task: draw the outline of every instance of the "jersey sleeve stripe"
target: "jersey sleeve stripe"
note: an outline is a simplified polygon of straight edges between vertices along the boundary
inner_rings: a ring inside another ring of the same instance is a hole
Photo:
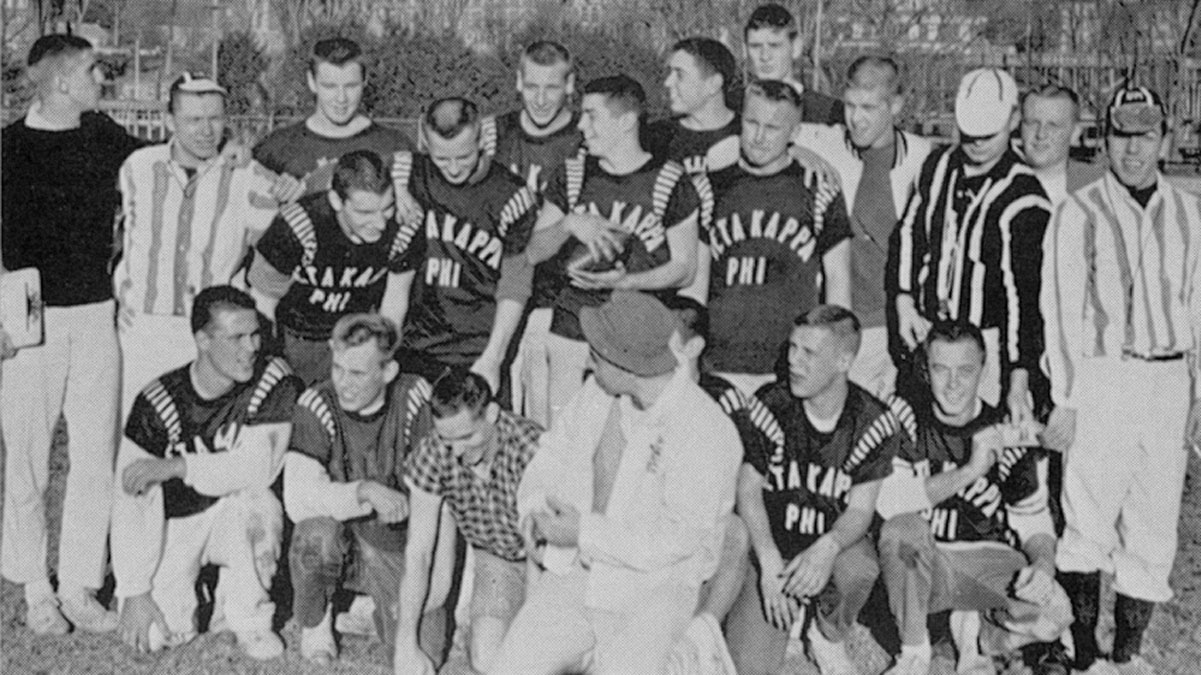
[[[319,389],[309,388],[299,398],[297,403],[308,410],[315,416],[325,429],[331,440],[336,436],[336,427],[333,415]]]
[[[502,208],[498,226],[498,234],[503,239],[507,234],[509,227],[527,214],[533,207],[535,202],[532,192],[526,187],[522,187],[513,194]]]
[[[317,244],[315,228],[307,212],[297,203],[293,202],[281,208],[280,213],[292,230],[303,250],[303,259],[302,263],[306,266],[312,265],[316,254]]]
[[[247,410],[250,416],[254,416],[273,389],[282,379],[292,373],[290,368],[284,359],[276,357],[269,362],[261,375],[248,404]]]
[[[652,194],[653,212],[661,219],[665,214],[672,195],[680,179],[685,173],[683,166],[676,162],[670,161],[663,165],[656,178]]]
[[[869,457],[871,453],[881,446],[885,440],[898,431],[898,425],[895,415],[888,411],[876,418],[857,442],[854,448],[842,467],[844,473],[850,474]]]
[[[580,199],[585,175],[585,155],[581,154],[580,156],[571,158],[565,160],[566,184],[566,194],[569,210],[574,210]]]
[[[179,445],[183,441],[182,423],[174,401],[160,380],[154,380],[143,390],[143,394],[155,410],[167,430],[169,445],[174,446]]]

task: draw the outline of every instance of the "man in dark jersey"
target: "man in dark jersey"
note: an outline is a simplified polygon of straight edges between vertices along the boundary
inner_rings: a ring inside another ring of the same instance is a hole
[[[707,358],[709,367],[750,394],[774,378],[774,364],[791,328],[790,316],[796,316],[823,302],[851,306],[850,225],[842,193],[820,178],[810,187],[800,166],[789,155],[789,142],[800,119],[800,100],[794,89],[780,81],[759,81],[747,87],[742,118],[741,157],[737,165],[710,176],[716,196],[714,217],[701,234],[702,248],[711,258],[709,297],[712,332]]]
[[[121,604],[120,636],[140,652],[183,644],[195,636],[196,578],[202,564],[221,565],[218,598],[227,624],[248,656],[262,660],[281,656],[284,644],[272,630],[273,605],[267,594],[276,566],[282,533],[282,508],[270,488],[281,470],[291,428],[292,411],[300,385],[282,358],[262,358],[259,316],[249,295],[229,286],[213,286],[197,294],[190,314],[197,346],[198,359],[153,381],[137,396],[127,422],[117,462],[120,483],[113,506],[112,547],[116,592]]]
[[[345,314],[378,310],[395,321],[404,316],[398,278],[403,271],[400,256],[404,242],[394,215],[392,183],[385,162],[372,151],[358,150],[340,157],[333,175],[331,189],[286,205],[258,242],[248,276],[251,292],[263,314],[277,322],[283,335],[285,357],[307,386],[326,378],[330,368],[329,339],[333,325]]]
[[[650,124],[645,133],[645,144],[648,151],[657,156],[680,162],[689,173],[703,173],[724,169],[737,161],[740,125],[737,113],[731,109],[731,93],[736,86],[736,66],[733,54],[720,42],[711,38],[693,37],[678,41],[668,53],[666,87],[672,117]]]
[[[549,400],[553,416],[581,386],[589,350],[579,326],[578,311],[585,306],[599,306],[615,289],[666,292],[689,286],[705,260],[697,260],[697,228],[711,205],[702,201],[696,185],[708,186],[704,176],[688,177],[681,163],[651,156],[640,143],[639,134],[646,98],[641,85],[628,76],[620,75],[592,80],[584,88],[580,124],[589,155],[567,160],[550,181],[529,256],[535,264],[564,250],[570,284],[558,295],[547,344],[550,363]]]
[[[302,122],[275,130],[261,141],[253,150],[254,158],[274,172],[293,176],[304,181],[305,195],[329,190],[335,164],[339,157],[356,150],[370,150],[384,157],[401,150],[412,150],[413,144],[402,132],[376,124],[359,110],[367,76],[360,46],[351,40],[339,37],[320,40],[314,45],[306,76],[308,86],[316,98],[314,112]]]
[[[6,457],[2,541],[3,577],[23,587],[26,604],[25,625],[37,635],[62,635],[73,626],[89,631],[112,631],[118,617],[97,603],[92,593],[103,585],[113,460],[116,448],[120,387],[120,358],[115,328],[111,267],[114,217],[120,203],[117,178],[122,161],[141,144],[105,115],[95,112],[100,93],[100,74],[90,42],[76,36],[53,34],[36,39],[28,54],[28,74],[36,99],[25,116],[2,129],[0,203],[3,270],[36,269],[40,274],[44,333],[42,343],[13,350],[4,328],[0,325],[0,356],[3,360],[3,385],[0,396]],[[60,412],[70,421],[69,465],[58,544],[58,593],[52,589],[47,565],[48,531],[44,494],[50,484],[49,452]]]
[[[569,105],[575,86],[575,64],[566,48],[556,42],[536,41],[522,51],[516,77],[523,107],[502,115],[486,117],[481,121],[481,146],[498,162],[526,180],[527,187],[540,197],[550,177],[566,159],[579,155],[582,149],[582,135],[578,127],[578,115]],[[534,271],[533,288],[510,377],[512,409],[545,427],[549,419],[547,392],[549,369],[546,347],[555,298],[566,280],[557,261],[552,259],[539,264]]]
[[[421,220],[404,222],[398,235],[401,273],[397,279],[405,337],[401,365],[434,380],[449,367],[465,366],[482,375],[498,391],[509,344],[515,333],[530,294],[532,272],[523,253],[537,217],[536,197],[518,176],[483,154],[479,149],[480,119],[476,105],[465,99],[451,96],[431,104],[423,119],[423,132],[429,154],[396,153],[391,171],[397,192],[409,193],[423,211]]]
[[[349,314],[338,320],[332,331],[332,378],[306,390],[296,404],[284,475],[285,509],[295,523],[289,554],[294,588],[293,609],[301,628],[300,651],[304,659],[328,665],[336,658],[331,598],[351,563],[356,568],[352,586],[374,598],[376,631],[390,648],[394,644],[398,590],[404,567],[404,550],[409,507],[403,469],[412,448],[430,430],[430,384],[418,375],[402,374],[394,357],[401,338],[396,326],[378,314]],[[422,645],[436,659],[444,658],[446,616],[437,600],[423,623]],[[441,598],[449,587],[449,567],[445,571]]]
[[[930,671],[931,649],[927,628],[927,613],[951,610],[951,631],[959,650],[958,673],[992,669],[991,657],[1032,642],[1054,642],[1073,618],[1067,595],[1055,580],[1056,539],[1048,502],[1048,458],[1033,436],[1022,440],[1004,420],[1004,411],[983,402],[978,392],[984,369],[985,343],[980,329],[966,322],[934,323],[922,346],[924,374],[931,393],[914,418],[902,419],[915,443],[903,446],[879,496],[878,511],[888,519],[880,534],[879,554],[890,602],[902,639],[901,654],[890,674],[925,675]],[[1054,643],[1041,649],[1042,658],[1033,664],[1038,675],[1067,674],[1063,649]]]
[[[804,52],[804,41],[800,35],[795,17],[783,6],[772,2],[757,7],[749,18],[744,31],[744,42],[747,70],[751,78],[758,80],[777,80],[786,82],[801,96],[803,122],[831,125],[841,124],[844,119],[844,109],[842,101],[805,87],[794,72],[794,65]]]
[[[727,623],[727,637],[739,674],[778,672],[789,638],[807,634],[811,654],[823,675],[856,673],[843,645],[879,574],[876,552],[868,533],[875,514],[877,494],[905,437],[895,412],[847,379],[859,341],[859,324],[853,313],[839,306],[819,305],[798,318],[789,338],[787,374],[757,393],[773,418],[767,422],[771,444],[766,453],[748,456],[739,474],[738,512],[747,524],[757,565],[748,575]],[[811,613],[817,615],[807,631],[802,630]]]

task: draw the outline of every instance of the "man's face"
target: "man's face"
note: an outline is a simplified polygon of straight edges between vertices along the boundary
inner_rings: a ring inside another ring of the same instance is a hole
[[[336,212],[339,223],[357,243],[371,243],[379,240],[394,214],[394,196],[390,187],[380,194],[364,190],[351,190],[345,199],[341,198],[332,190],[328,193],[330,202]]]
[[[168,115],[168,126],[179,149],[192,158],[202,161],[217,156],[225,129],[224,97],[217,93],[194,94],[182,92],[176,95],[175,111]]]
[[[787,31],[770,28],[759,28],[746,31],[745,42],[745,49],[750,72],[754,79],[787,80],[791,78],[794,60],[800,56],[800,38],[790,38]]]
[[[1009,136],[1012,129],[1011,124],[991,136],[971,137],[960,132],[960,143],[969,164],[978,167],[991,167],[1002,156],[1009,146]]]
[[[1036,169],[1062,165],[1067,162],[1070,143],[1075,124],[1076,109],[1069,99],[1061,97],[1044,98],[1033,94],[1027,98],[1024,105],[1020,129],[1025,157],[1030,165]]]
[[[570,65],[564,62],[547,65],[539,65],[523,57],[517,76],[517,86],[527,115],[538,126],[546,126],[553,122],[566,105],[574,84],[574,77],[570,70]]]
[[[615,114],[609,105],[607,97],[602,94],[586,94],[581,104],[581,115],[578,127],[582,133],[589,153],[599,157],[606,157],[624,130],[625,115]]]
[[[896,118],[900,111],[901,99],[883,86],[869,87],[850,86],[844,93],[845,119],[852,144],[860,149],[886,146],[891,140]]]
[[[1111,133],[1106,136],[1106,147],[1112,171],[1121,183],[1129,188],[1140,189],[1151,186],[1157,180],[1157,163],[1167,139],[1158,127],[1145,133],[1131,135]]]
[[[261,343],[260,329],[257,311],[245,308],[226,308],[216,310],[209,325],[198,333],[197,345],[199,358],[205,359],[215,372],[232,382],[247,383],[253,376]]]
[[[721,81],[717,75],[706,76],[694,56],[684,51],[676,51],[671,54],[666,65],[668,73],[664,83],[668,96],[671,112],[678,115],[689,115],[700,110],[709,98],[713,95],[714,83]]]
[[[984,366],[984,354],[976,343],[970,339],[953,341],[935,340],[930,344],[927,356],[927,372],[934,402],[943,417],[954,418],[969,412],[975,405],[978,389]]]
[[[372,339],[355,346],[333,347],[332,352],[331,379],[341,408],[349,412],[359,412],[370,408],[382,398],[389,383],[395,376],[398,367],[395,362],[380,352],[376,341]]]
[[[479,162],[480,155],[478,127],[468,126],[452,139],[446,139],[431,130],[427,135],[429,154],[433,162],[447,182],[453,185],[465,184],[475,171]]]
[[[70,61],[64,74],[63,80],[71,98],[81,110],[93,110],[98,106],[103,78],[103,74],[93,51],[87,50],[82,52],[74,59]]]
[[[433,424],[435,432],[440,440],[451,448],[454,455],[467,465],[477,465],[483,458],[495,435],[495,404],[491,404],[478,415],[468,409],[461,410],[446,418],[434,417]]]
[[[791,393],[798,398],[807,399],[826,391],[845,370],[843,363],[849,360],[840,343],[829,329],[819,326],[796,326],[791,331],[788,348],[789,382]]]
[[[766,166],[788,154],[790,141],[796,125],[799,121],[799,111],[787,102],[772,101],[762,96],[751,95],[746,98],[743,114],[740,140],[742,153],[747,162],[756,167]]]
[[[357,114],[362,97],[364,84],[363,67],[359,62],[348,62],[340,66],[325,62],[317,62],[315,73],[309,72],[307,80],[309,88],[316,96],[316,113],[334,126],[342,126],[348,124]]]

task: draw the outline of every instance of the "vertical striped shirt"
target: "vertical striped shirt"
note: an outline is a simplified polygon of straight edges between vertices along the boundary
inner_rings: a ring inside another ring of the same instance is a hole
[[[254,160],[242,166],[221,154],[207,161],[191,176],[171,158],[171,142],[137,150],[123,163],[119,176],[122,199],[123,231],[121,235],[122,258],[114,271],[114,290],[121,307],[136,313],[187,316],[194,295],[208,286],[230,283],[242,264],[249,247],[270,224],[279,206],[271,194],[275,175]]]
[[[1155,358],[1194,350],[1201,317],[1201,299],[1195,291],[1201,247],[1201,198],[1176,188],[1159,175],[1157,190],[1144,209],[1109,171],[1105,176],[1078,190],[1060,205],[1044,241],[1043,287],[1039,302],[1044,316],[1046,351],[1045,366],[1051,379],[1053,401],[1071,408],[1078,363],[1085,358]]]

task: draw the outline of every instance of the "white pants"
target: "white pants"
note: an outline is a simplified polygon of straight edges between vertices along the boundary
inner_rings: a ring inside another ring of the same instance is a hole
[[[554,308],[536,308],[531,311],[521,338],[516,356],[511,367],[511,385],[513,410],[546,428],[549,423],[550,414],[548,402],[548,393],[550,370],[547,343]]]
[[[888,334],[886,325],[862,329],[860,346],[849,373],[850,380],[881,400],[886,400],[894,393],[897,370],[888,351]]]
[[[225,496],[203,512],[188,517],[169,519],[161,560],[153,578],[151,597],[163,612],[169,632],[185,635],[195,634],[194,616],[198,602],[194,588],[201,566],[212,563],[221,566],[216,597],[222,600],[226,624],[235,633],[270,630],[274,607],[268,597],[271,580],[275,573],[282,540],[282,506],[269,490],[241,492]]]
[[[183,366],[196,358],[195,342],[188,317],[136,314],[129,325],[120,324],[119,333],[122,356],[122,388],[121,401],[122,425],[127,418],[137,394],[151,382],[167,372]]]
[[[548,388],[550,419],[552,425],[559,411],[568,403],[571,398],[582,386],[589,355],[589,347],[586,341],[569,339],[553,333],[548,333],[546,343],[549,366]]]
[[[1077,418],[1074,442],[1064,458],[1063,503],[1066,526],[1057,551],[1057,567],[1066,572],[1113,572],[1115,589],[1126,596],[1162,603],[1173,596],[1168,581],[1177,547],[1177,530],[1188,451],[1183,440],[1191,393],[1190,378],[1186,361],[1157,362],[1111,359],[1092,359],[1081,362],[1075,391],[1080,392],[1075,401]]]
[[[117,437],[119,354],[114,327],[114,305],[113,301],[70,307],[47,307],[44,314],[45,344],[21,349],[12,359],[3,362],[3,383],[0,394],[5,452],[3,536],[1,544],[3,576],[20,585],[48,579],[47,560],[48,537],[44,500],[50,477],[49,462],[53,431],[61,413],[68,421],[70,469],[66,480],[58,558],[59,583],[96,589],[102,585],[111,503],[113,466]]]

